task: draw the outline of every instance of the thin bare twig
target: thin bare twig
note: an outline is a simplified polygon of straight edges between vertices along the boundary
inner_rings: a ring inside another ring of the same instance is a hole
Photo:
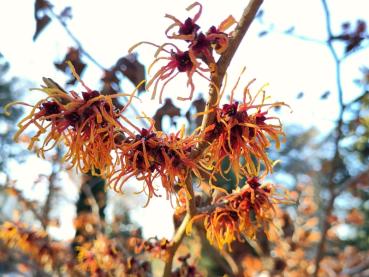
[[[93,213],[97,220],[97,231],[100,235],[101,234],[103,230],[101,217],[100,216],[100,209],[95,197],[95,196],[92,191],[88,182],[84,182],[81,186],[81,189],[86,196],[87,196],[88,204],[90,205],[92,213]]]
[[[48,178],[48,194],[47,194],[45,202],[42,208],[42,214],[43,222],[41,222],[45,230],[46,230],[48,223],[49,225],[49,220],[50,212],[52,208],[52,202],[54,198],[56,190],[56,182],[58,175],[59,170],[60,172],[60,159],[62,154],[61,149],[60,147],[57,147],[56,151],[57,151],[56,155],[53,158],[52,167],[52,171],[49,177]]]
[[[294,33],[286,32],[285,31],[280,33],[283,35],[285,35],[295,39],[301,40],[306,42],[310,42],[320,44],[326,44],[326,42],[318,39],[302,35]]]
[[[343,117],[346,107],[343,101],[343,91],[341,77],[341,60],[338,56],[337,52],[333,46],[331,38],[333,37],[329,8],[327,4],[326,0],[322,0],[323,7],[326,21],[326,27],[328,36],[327,45],[334,60],[335,66],[336,83],[337,87],[338,97],[339,110],[338,121],[335,130],[334,150],[334,154],[332,160],[332,165],[331,172],[328,178],[328,187],[330,194],[328,202],[325,210],[325,214],[323,218],[321,238],[318,244],[315,262],[315,270],[313,276],[317,277],[319,272],[320,264],[321,261],[324,256],[328,230],[330,226],[329,218],[333,211],[334,205],[336,199],[339,194],[335,190],[335,185],[334,178],[337,170],[339,166],[340,155],[339,150],[339,143],[343,136],[342,129],[343,121]]]
[[[15,196],[18,201],[23,204],[25,208],[32,212],[36,219],[41,223],[42,227],[44,227],[43,218],[41,214],[37,208],[38,205],[35,204],[35,201],[30,200],[23,196],[22,192],[14,187],[11,183],[10,185],[10,180],[7,180],[5,184],[6,185],[1,186],[0,189],[9,190],[7,191],[12,193],[11,194]]]
[[[342,274],[346,276],[354,276],[354,275],[362,272],[368,269],[369,269],[369,260],[367,259],[360,264],[350,268],[344,268],[346,269],[342,270]]]
[[[85,56],[98,67],[102,70],[106,70],[106,68],[99,63],[96,59],[94,59],[92,55],[90,55],[88,51],[86,51],[82,44],[79,40],[73,33],[69,28],[65,21],[57,14],[56,14],[52,8],[53,7],[49,7],[49,9],[48,9],[51,14],[60,24],[64,29],[68,35],[74,42],[77,46],[81,52]]]

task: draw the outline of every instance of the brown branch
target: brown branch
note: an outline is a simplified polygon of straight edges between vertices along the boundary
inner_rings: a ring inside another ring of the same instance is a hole
[[[42,224],[45,231],[49,223],[49,216],[52,206],[52,201],[54,197],[55,189],[55,182],[57,177],[57,173],[53,170],[53,171],[49,177],[48,180],[49,184],[48,185],[48,191],[45,202],[42,208],[42,212],[41,214],[42,220],[41,224]]]
[[[218,60],[215,69],[211,75],[211,83],[209,91],[209,98],[206,104],[205,111],[204,109],[205,114],[202,121],[201,130],[204,131],[206,127],[211,125],[214,122],[215,114],[213,110],[217,104],[219,95],[218,92],[222,85],[223,79],[230,63],[243,38],[255,17],[257,12],[263,1],[264,0],[251,0],[245,9],[231,39],[230,39],[228,47]],[[173,261],[176,251],[182,242],[187,224],[196,213],[195,198],[193,190],[191,177],[187,179],[186,186],[187,191],[190,197],[187,200],[187,210],[186,215],[180,226],[177,230],[171,243],[171,246],[168,251],[169,253],[169,258],[165,265],[163,275],[165,277],[169,277],[171,273]],[[194,158],[200,156],[203,152],[208,144],[208,142],[202,142],[191,152],[190,157]]]
[[[258,10],[263,2],[263,0],[251,0],[248,5],[245,9],[231,39],[230,39],[228,47],[218,60],[214,71],[211,76],[211,83],[209,91],[209,98],[207,102],[205,107],[204,114],[201,126],[201,131],[203,131],[206,127],[211,125],[214,121],[215,115],[214,111],[212,111],[215,107],[218,101],[218,92],[222,86],[222,84],[225,74],[230,63],[243,38],[250,26],[252,22],[255,17]],[[200,156],[204,150],[208,146],[208,142],[202,142],[192,151],[190,156],[193,158]]]
[[[336,51],[332,43],[333,32],[332,31],[330,14],[328,6],[326,0],[322,0],[323,7],[326,21],[326,27],[328,36],[327,45],[334,60],[335,66],[336,81],[338,96],[339,112],[337,125],[334,131],[336,134],[334,144],[334,153],[332,161],[332,166],[330,175],[328,177],[328,187],[330,195],[325,211],[322,223],[322,231],[321,238],[318,244],[316,256],[315,261],[315,270],[313,276],[317,277],[319,272],[320,263],[325,253],[325,246],[327,239],[327,235],[330,225],[329,218],[332,213],[334,208],[334,204],[336,199],[339,194],[335,189],[335,183],[334,178],[337,171],[339,167],[340,156],[339,149],[339,143],[343,136],[342,129],[343,121],[343,117],[346,107],[343,101],[343,91],[341,77],[341,60],[338,56]]]
[[[60,147],[57,147],[57,152],[56,154],[53,158],[52,171],[49,177],[48,178],[49,185],[48,186],[48,194],[47,194],[45,202],[42,208],[42,214],[41,214],[43,219],[42,224],[45,231],[49,223],[49,216],[52,206],[52,202],[55,195],[56,189],[56,183],[55,185],[58,175],[59,170],[60,172],[60,159],[62,154],[61,149]]]
[[[39,203],[28,199],[23,195],[21,191],[17,189],[11,184],[9,180],[7,180],[5,184],[6,185],[1,186],[1,189],[3,189],[12,195],[14,195],[19,202],[24,205],[25,208],[32,212],[36,219],[41,223],[42,227],[44,227],[43,217],[36,207],[40,206],[35,203],[39,204]],[[44,230],[46,231],[45,227]]]
[[[195,198],[194,192],[193,190],[192,181],[189,176],[186,181],[186,189],[188,194],[186,198],[186,207],[187,209],[186,214],[178,229],[177,229],[175,234],[168,249],[168,259],[165,263],[163,274],[163,277],[170,277],[172,272],[172,268],[173,262],[174,257],[178,248],[182,242],[186,231],[186,228],[191,219],[196,213]]]
[[[100,209],[95,197],[90,187],[88,182],[84,182],[81,186],[81,189],[87,197],[88,205],[91,207],[92,215],[93,213],[97,220],[97,231],[100,235],[101,234],[103,230],[101,217],[100,216]]]
[[[218,87],[221,88],[221,83],[228,67],[242,40],[247,31],[256,15],[256,14],[264,0],[251,0],[248,5],[245,9],[237,26],[233,38],[229,42],[229,44],[227,48],[220,58],[217,63],[218,76],[220,82]]]
[[[354,275],[362,272],[368,269],[369,269],[369,260],[365,260],[360,264],[356,266],[349,268],[344,269],[342,270],[342,274],[346,276],[354,276]]]
[[[359,184],[358,188],[362,187],[367,187],[369,184],[369,167],[368,167],[362,171],[358,175],[354,176],[351,177],[344,182],[336,193],[338,194],[342,193],[345,189],[351,187],[355,187],[355,185]]]

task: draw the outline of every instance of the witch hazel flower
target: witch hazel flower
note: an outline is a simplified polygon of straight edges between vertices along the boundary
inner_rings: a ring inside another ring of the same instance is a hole
[[[253,96],[249,90],[250,82],[244,89],[244,96],[242,102],[234,101],[233,95],[237,85],[232,90],[229,103],[215,109],[215,118],[214,123],[208,126],[205,130],[205,141],[212,141],[206,151],[206,156],[209,157],[207,168],[214,172],[213,175],[218,173],[225,178],[223,174],[233,170],[236,177],[237,185],[242,176],[258,176],[261,166],[263,166],[266,174],[272,172],[274,163],[268,158],[266,151],[274,140],[277,150],[280,146],[281,141],[285,136],[281,123],[278,117],[268,115],[272,107],[287,106],[284,102],[267,102],[267,98],[263,87]],[[224,159],[229,159],[230,165],[228,169],[223,170],[222,166]]]
[[[201,31],[201,27],[197,24],[202,12],[202,5],[196,1],[186,9],[190,10],[198,6],[198,11],[193,18],[189,17],[183,22],[171,15],[166,14],[166,17],[174,21],[167,29],[165,33],[167,37],[172,40],[181,40],[187,42],[187,48],[183,51],[173,43],[165,43],[161,45],[145,41],[136,44],[128,51],[131,52],[137,47],[142,44],[148,44],[157,48],[154,61],[149,68],[149,74],[154,65],[160,61],[168,61],[165,65],[160,67],[146,85],[147,91],[153,86],[152,95],[153,100],[156,96],[159,85],[161,85],[159,96],[160,103],[162,103],[162,95],[166,85],[181,73],[186,73],[187,77],[187,86],[190,90],[189,96],[185,97],[178,97],[179,100],[192,100],[195,89],[195,86],[193,81],[193,77],[195,73],[199,75],[208,81],[211,81],[207,74],[213,72],[216,66],[216,62],[213,53],[215,48],[216,53],[220,54],[224,52],[228,45],[228,41],[231,36],[225,31],[237,22],[231,15],[217,27],[213,26],[205,33]],[[169,33],[177,27],[177,32]],[[170,50],[165,48],[171,47]]]
[[[169,199],[176,194],[175,185],[184,186],[186,179],[190,177],[192,173],[199,178],[201,178],[201,169],[196,160],[192,159],[189,155],[191,151],[198,143],[198,139],[194,136],[188,136],[184,137],[184,129],[177,133],[167,134],[154,130],[152,125],[149,129],[142,128],[137,135],[128,139],[120,145],[118,154],[119,166],[107,177],[108,186],[121,193],[125,184],[133,177],[140,181],[143,181],[143,190],[148,196],[147,204],[151,198],[160,196],[157,192],[157,188],[154,184],[154,180],[158,179],[166,192],[166,198]]]
[[[263,230],[268,237],[273,237],[278,231],[276,227],[273,223],[273,218],[275,215],[275,206],[280,203],[288,203],[288,197],[279,195],[276,191],[276,186],[271,183],[264,183],[261,178],[253,176],[248,178],[241,188],[239,188],[231,193],[227,193],[223,196],[218,198],[210,207],[199,208],[199,214],[195,216],[187,227],[187,233],[191,232],[193,222],[202,220],[206,231],[207,238],[211,244],[222,250],[226,245],[231,252],[231,245],[235,240],[242,241],[244,237],[251,239],[255,239],[256,235],[259,230]]]
[[[127,107],[131,101],[136,91],[131,94],[119,94],[103,95],[99,92],[91,89],[83,82],[75,71],[72,64],[69,61],[69,65],[74,76],[81,84],[86,91],[79,94],[74,91],[67,92],[52,80],[48,78],[44,78],[45,86],[37,90],[44,92],[47,96],[34,105],[30,105],[23,102],[14,102],[7,105],[6,109],[14,105],[18,104],[31,107],[30,113],[23,118],[18,124],[19,129],[13,138],[17,141],[24,132],[31,126],[37,130],[35,135],[32,136],[28,147],[29,149],[36,148],[37,154],[44,158],[46,152],[54,148],[58,143],[63,142],[67,147],[67,151],[63,158],[64,161],[69,161],[71,166],[84,173],[91,172],[97,175],[104,175],[111,170],[114,164],[111,152],[116,149],[117,142],[122,137],[133,135],[129,128],[125,127],[121,121],[122,117],[121,114]],[[116,108],[112,100],[122,96],[129,96],[130,98],[126,106],[121,109]],[[41,145],[35,144],[41,141]]]

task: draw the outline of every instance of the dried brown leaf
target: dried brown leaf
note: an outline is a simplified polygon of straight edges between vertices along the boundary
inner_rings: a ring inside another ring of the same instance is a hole
[[[157,111],[153,118],[155,122],[155,128],[158,130],[162,130],[162,120],[165,115],[167,115],[170,117],[172,124],[174,121],[174,117],[180,115],[180,109],[175,106],[174,105],[171,99],[167,98],[169,99],[166,99],[164,105],[159,109]]]
[[[130,54],[120,59],[117,62],[115,66],[115,70],[120,72],[126,77],[136,86],[142,82],[145,78],[145,66],[138,62],[137,57],[138,56],[134,54]],[[145,90],[144,86],[140,86],[138,89],[139,93],[144,91]]]
[[[64,72],[69,74],[71,78],[70,79],[67,83],[68,84],[73,85],[76,81],[76,80],[71,73],[68,66],[66,62],[69,61],[72,63],[77,73],[77,74],[81,76],[86,66],[86,64],[82,62],[81,58],[81,54],[79,50],[75,48],[71,47],[66,55],[62,61],[58,63],[56,61],[54,64],[56,68]]]

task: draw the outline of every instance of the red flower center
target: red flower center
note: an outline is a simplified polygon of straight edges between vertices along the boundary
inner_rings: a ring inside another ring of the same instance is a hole
[[[184,23],[180,26],[179,30],[179,34],[184,35],[189,35],[195,33],[196,33],[197,29],[198,31],[200,27],[196,24],[195,23],[191,18],[187,18]]]
[[[179,72],[186,72],[190,71],[193,67],[193,64],[190,58],[189,53],[190,52],[186,51],[182,53],[173,53],[172,55],[174,56],[177,63],[177,68]]]

